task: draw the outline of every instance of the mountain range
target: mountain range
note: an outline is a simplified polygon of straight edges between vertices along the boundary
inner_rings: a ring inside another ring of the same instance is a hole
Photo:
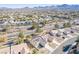
[[[52,9],[65,10],[79,10],[79,5],[73,5],[64,4],[60,5],[57,5],[45,6],[44,7],[40,6],[31,8],[32,9]],[[5,9],[6,10],[11,9],[13,8],[2,7],[0,8],[1,10]],[[17,9],[30,9],[29,7],[25,7],[23,8],[14,8]]]

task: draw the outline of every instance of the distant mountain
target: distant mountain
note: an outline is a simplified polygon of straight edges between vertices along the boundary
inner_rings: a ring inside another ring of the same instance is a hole
[[[52,9],[65,10],[79,10],[79,5],[73,5],[64,4],[60,5],[55,5],[42,7],[41,6],[37,7],[34,7],[38,9],[44,9],[42,8],[46,9],[44,8],[48,9]]]
[[[0,7],[0,9],[11,9],[13,8],[4,7]]]
[[[56,7],[60,9],[64,9],[75,10],[79,10],[79,5],[70,5],[64,4],[62,5],[57,5]]]
[[[41,9],[50,9],[63,10],[79,10],[79,5],[73,5],[64,4],[60,5],[56,5],[46,6],[40,6],[32,8],[27,7],[21,8],[14,8],[17,9],[29,9],[27,10],[31,9],[33,10],[34,9],[38,9],[36,10]],[[0,10],[12,10],[12,8],[2,7],[1,6]]]

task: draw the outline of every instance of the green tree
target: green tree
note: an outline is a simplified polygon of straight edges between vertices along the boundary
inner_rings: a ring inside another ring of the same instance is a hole
[[[32,22],[32,27],[34,30],[37,26],[37,25],[33,20]]]
[[[20,32],[18,36],[19,38],[23,39],[24,37],[24,33],[22,32]]]
[[[36,28],[36,32],[39,33],[43,31],[40,27],[39,24],[36,23],[35,28]]]
[[[64,25],[64,28],[69,27],[71,27],[71,24],[69,23],[64,23],[63,27]]]
[[[24,33],[22,32],[20,32],[18,36],[17,44],[23,43],[24,41]]]

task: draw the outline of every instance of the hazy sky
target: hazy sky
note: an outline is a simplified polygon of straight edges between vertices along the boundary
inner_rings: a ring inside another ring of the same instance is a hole
[[[50,6],[52,3],[52,5],[55,4],[79,4],[79,0],[0,0],[0,7],[5,7],[12,8],[16,8],[29,7],[42,6]]]
[[[58,5],[56,4],[0,4],[0,7],[4,7],[11,8],[20,8],[27,7],[31,7],[32,9],[32,7],[45,6]],[[59,3],[59,5],[60,5],[60,4]]]
[[[51,4],[0,4],[0,7],[4,7],[13,8],[20,8],[27,7],[31,7],[32,9],[32,7],[45,6],[51,6]]]

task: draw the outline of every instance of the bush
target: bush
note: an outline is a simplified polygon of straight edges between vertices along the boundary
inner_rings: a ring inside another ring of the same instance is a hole
[[[69,27],[71,27],[71,24],[69,23],[64,23],[63,27],[64,25],[64,28]]]
[[[55,28],[59,28],[59,25],[57,24],[55,24]]]
[[[0,37],[0,42],[6,42],[7,38],[5,37]]]
[[[38,29],[37,27],[36,32],[39,33],[43,32],[43,30],[39,28]]]
[[[37,52],[36,48],[35,50],[34,48],[32,51],[32,54],[36,54]]]
[[[31,35],[27,35],[26,38],[27,40],[31,40],[32,38],[32,36]]]

